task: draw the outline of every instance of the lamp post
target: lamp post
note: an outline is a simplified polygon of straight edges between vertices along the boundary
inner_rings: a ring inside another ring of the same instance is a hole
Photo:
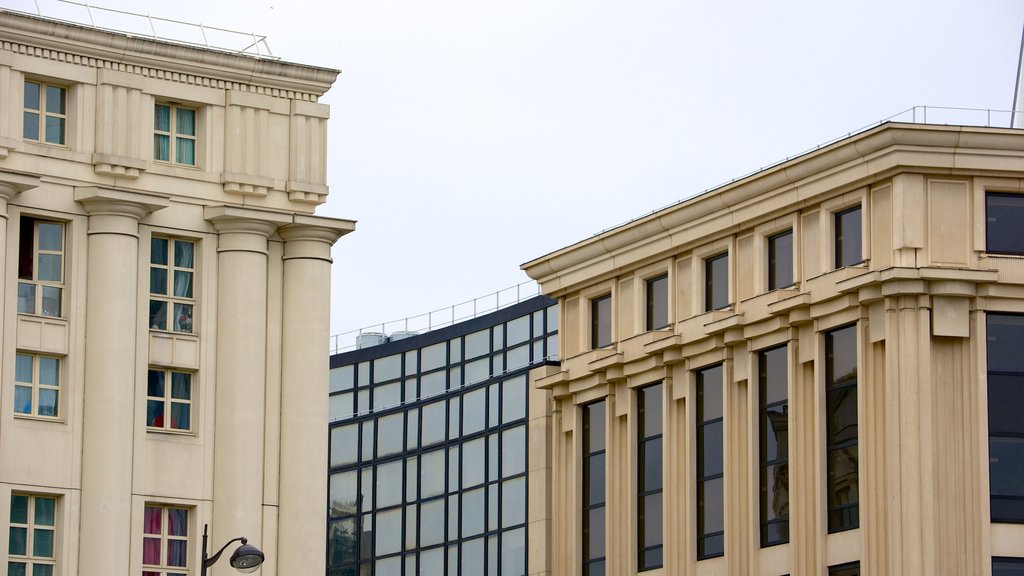
[[[213,556],[208,558],[207,546],[208,534],[208,525],[204,523],[204,529],[202,537],[202,555],[201,576],[207,576],[207,569],[218,561],[221,555],[228,546],[238,540],[242,543],[232,554],[229,561],[230,565],[240,572],[249,573],[256,571],[264,561],[265,557],[261,550],[254,546],[248,544],[247,537],[236,537],[229,541],[216,552]]]

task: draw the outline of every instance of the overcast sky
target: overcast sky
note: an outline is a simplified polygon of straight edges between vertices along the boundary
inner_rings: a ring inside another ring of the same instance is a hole
[[[317,213],[358,220],[357,232],[341,239],[334,249],[331,326],[336,333],[437,310],[529,280],[518,265],[917,105],[1007,110],[1011,108],[1024,13],[1020,0],[821,2],[618,0],[229,0],[97,0],[99,5],[267,35],[274,54],[286,60],[344,70],[323,101],[331,105],[329,148],[329,200]],[[0,5],[34,11],[32,0],[0,0]],[[54,0],[38,0],[45,12]]]

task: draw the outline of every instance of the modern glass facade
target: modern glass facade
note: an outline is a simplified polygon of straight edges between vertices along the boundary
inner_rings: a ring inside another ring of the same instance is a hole
[[[493,313],[425,334],[331,357],[330,386],[330,471],[328,503],[328,576],[470,575],[509,576],[526,575],[528,369],[558,358],[558,305],[550,298],[539,296]]]

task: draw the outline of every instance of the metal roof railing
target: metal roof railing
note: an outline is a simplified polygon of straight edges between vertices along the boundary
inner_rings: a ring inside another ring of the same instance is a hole
[[[271,51],[265,35],[210,26],[202,24],[99,6],[90,3],[71,0],[32,0],[35,10],[6,7],[2,9],[79,25],[83,25],[101,30],[224,52],[252,56],[265,59],[280,60]]]
[[[367,334],[379,335],[384,337],[398,333],[407,335],[422,333],[449,326],[470,319],[499,310],[540,294],[539,285],[532,281],[527,281],[474,299],[418,315],[352,330],[331,336],[329,344],[331,355],[355,349],[358,337]]]

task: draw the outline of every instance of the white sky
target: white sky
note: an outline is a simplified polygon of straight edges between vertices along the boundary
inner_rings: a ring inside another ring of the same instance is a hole
[[[357,231],[341,240],[334,249],[331,325],[335,333],[436,310],[528,280],[519,264],[917,105],[1010,109],[1024,14],[1020,0],[823,1],[511,0],[290,0],[97,0],[99,5],[267,35],[274,54],[290,61],[344,70],[323,101],[332,107],[329,142],[329,200],[317,213],[359,220]],[[0,5],[34,11],[32,0],[0,0]],[[45,12],[54,0],[38,0]]]

